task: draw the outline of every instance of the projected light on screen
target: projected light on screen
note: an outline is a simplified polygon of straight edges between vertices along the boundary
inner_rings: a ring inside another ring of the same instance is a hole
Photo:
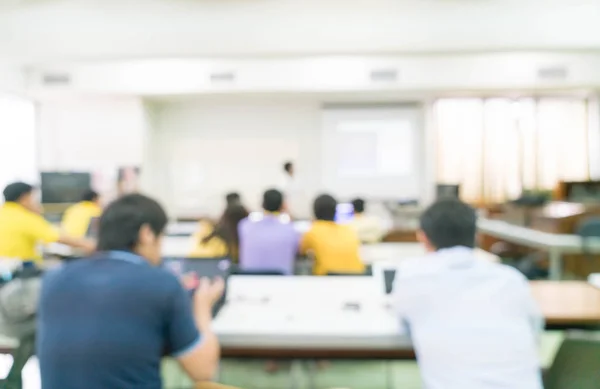
[[[371,120],[367,121],[350,121],[340,123],[337,129],[339,146],[338,163],[338,173],[342,176],[395,176],[409,174],[413,167],[413,155],[412,148],[405,145],[413,146],[413,130],[409,122],[402,120]]]

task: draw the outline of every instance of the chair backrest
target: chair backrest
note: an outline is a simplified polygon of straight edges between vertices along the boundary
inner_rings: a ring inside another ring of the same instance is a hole
[[[600,383],[600,369],[599,365],[600,357],[600,335],[596,333],[579,331],[574,332],[569,332],[561,345],[552,365],[544,378],[544,389],[595,389],[599,387]]]
[[[576,230],[576,234],[585,237],[600,237],[600,217],[590,217],[592,218],[587,218],[580,222]]]
[[[587,240],[590,238],[600,238],[600,217],[591,217],[583,220],[579,223],[575,232],[578,235],[582,237],[582,250],[584,254],[588,254],[587,245]]]
[[[194,389],[240,389],[231,386],[223,385],[217,383],[209,382],[205,382],[203,383],[199,383],[194,386]]]

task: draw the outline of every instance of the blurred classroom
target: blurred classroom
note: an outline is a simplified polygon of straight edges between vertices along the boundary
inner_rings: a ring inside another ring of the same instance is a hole
[[[243,389],[431,389],[460,387],[428,385],[408,335],[395,332],[398,320],[388,312],[393,274],[403,262],[426,254],[418,235],[424,211],[439,199],[457,198],[477,211],[477,244],[473,255],[487,263],[504,264],[524,277],[545,323],[536,350],[546,389],[598,389],[600,350],[600,1],[592,0],[7,0],[0,2],[0,189],[16,182],[31,183],[45,219],[59,229],[67,210],[93,189],[99,210],[87,220],[81,238],[95,238],[100,210],[126,194],[141,193],[159,201],[169,218],[162,244],[163,259],[222,265],[223,257],[234,270],[226,272],[227,295],[212,327],[222,347],[217,383]],[[283,276],[242,271],[245,252],[242,220],[257,224],[273,213],[297,233],[292,268],[263,269]],[[360,246],[352,255],[367,276],[351,275],[318,261],[319,243],[310,235],[321,220],[354,226]],[[164,358],[161,371],[164,389],[194,388],[195,384],[173,358]],[[21,336],[0,333],[0,379],[9,373]],[[82,253],[55,242],[39,247],[46,263],[72,262]],[[25,360],[19,389],[38,389],[42,385],[36,356]],[[315,215],[324,193],[335,201],[335,220]],[[255,301],[270,301],[271,307],[253,307]]]

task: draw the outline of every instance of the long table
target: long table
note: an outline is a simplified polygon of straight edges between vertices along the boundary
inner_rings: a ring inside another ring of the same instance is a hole
[[[414,353],[409,338],[402,333],[390,304],[382,294],[381,286],[368,277],[231,277],[228,301],[214,322],[214,328],[222,344],[224,356],[238,357],[285,358],[374,358],[395,359],[414,358]],[[584,282],[566,282],[539,281],[531,283],[533,294],[541,309],[548,326],[579,326],[600,325],[600,290]]]
[[[480,233],[481,233],[517,244],[546,251],[548,252],[550,262],[549,275],[549,279],[554,280],[558,280],[562,279],[563,264],[562,257],[565,254],[582,254],[586,253],[595,254],[600,254],[600,238],[591,238],[585,241],[579,236],[567,234],[556,234],[544,232],[525,227],[514,225],[500,220],[480,219],[477,226]]]

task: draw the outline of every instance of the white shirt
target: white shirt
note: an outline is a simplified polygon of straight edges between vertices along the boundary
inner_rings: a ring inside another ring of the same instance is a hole
[[[287,207],[288,207],[288,212],[295,217],[306,217],[307,209],[302,189],[295,177],[285,173],[281,178],[278,187],[279,190],[284,194]]]
[[[502,265],[476,259],[473,250],[463,247],[456,247],[406,261],[399,266],[394,285],[393,297],[398,316],[411,338],[426,389],[542,389],[541,376],[537,348],[537,338],[543,327],[543,319],[530,291],[528,283],[524,276],[515,269]]]

